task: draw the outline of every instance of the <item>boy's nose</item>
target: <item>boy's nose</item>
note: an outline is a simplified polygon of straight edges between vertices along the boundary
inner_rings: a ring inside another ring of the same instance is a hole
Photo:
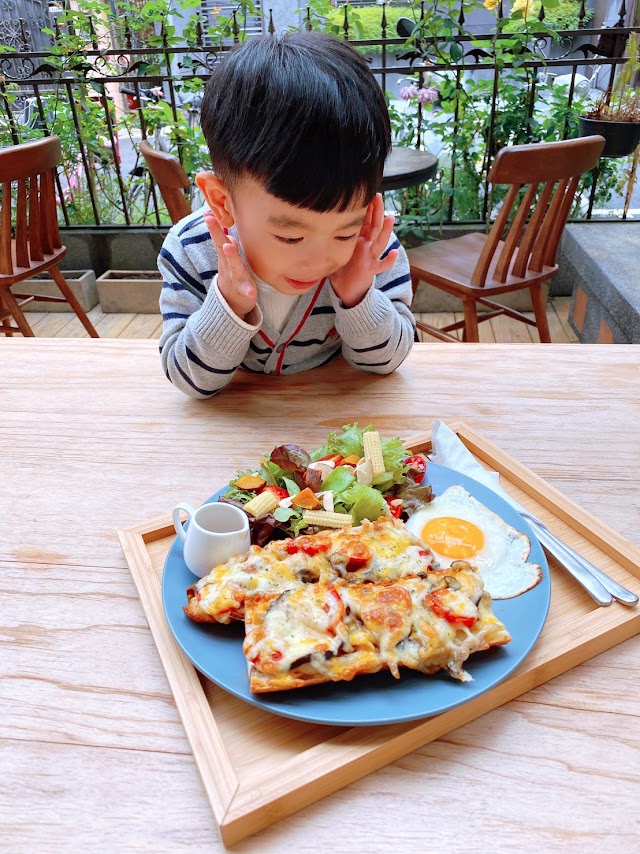
[[[308,281],[317,280],[326,276],[335,267],[334,258],[325,252],[313,256],[312,258],[307,257],[300,271],[303,280]]]

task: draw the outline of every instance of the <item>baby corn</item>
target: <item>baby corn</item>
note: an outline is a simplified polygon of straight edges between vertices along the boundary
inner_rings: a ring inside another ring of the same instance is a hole
[[[331,512],[320,510],[308,510],[303,513],[303,519],[310,524],[321,527],[336,528],[353,525],[353,518],[350,514]]]
[[[365,459],[370,461],[373,469],[372,473],[374,478],[377,476],[385,473],[385,468],[380,437],[378,431],[368,431],[363,434],[363,446]]]
[[[244,505],[244,510],[255,517],[258,517],[272,511],[279,505],[279,499],[271,492],[264,492],[257,495]]]

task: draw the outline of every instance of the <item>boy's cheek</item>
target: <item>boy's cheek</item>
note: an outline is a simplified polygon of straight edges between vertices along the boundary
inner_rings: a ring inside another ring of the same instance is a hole
[[[349,249],[344,253],[332,272],[335,272],[345,266],[351,261],[354,256],[356,249],[357,242],[354,241],[353,245],[349,244]]]

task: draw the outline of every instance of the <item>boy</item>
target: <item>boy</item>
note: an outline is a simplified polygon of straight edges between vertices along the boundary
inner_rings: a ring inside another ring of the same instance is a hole
[[[379,189],[384,163],[391,146],[389,119],[383,95],[364,60],[344,42],[318,33],[297,32],[280,38],[269,36],[248,41],[233,51],[217,65],[205,89],[202,108],[202,128],[209,147],[214,171],[195,176],[209,209],[189,215],[170,230],[157,261],[163,275],[161,357],[168,379],[188,395],[199,398],[210,397],[227,385],[238,368],[269,374],[292,373],[326,364],[341,352],[347,361],[361,370],[387,374],[399,366],[411,349],[414,335],[409,267],[404,251],[392,232],[394,217],[385,215]]]

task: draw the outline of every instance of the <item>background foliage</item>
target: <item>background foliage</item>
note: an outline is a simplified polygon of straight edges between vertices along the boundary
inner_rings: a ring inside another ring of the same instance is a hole
[[[69,223],[152,223],[167,219],[158,194],[155,203],[142,162],[125,171],[120,168],[120,148],[137,148],[142,122],[152,143],[178,153],[188,174],[211,167],[196,111],[188,102],[201,92],[208,69],[206,58],[215,59],[224,45],[247,38],[246,21],[260,13],[250,0],[238,4],[235,17],[218,14],[206,27],[201,18],[199,0],[149,0],[141,6],[134,0],[122,0],[115,15],[112,6],[99,0],[78,0],[76,8],[67,8],[58,19],[48,64],[52,83],[40,87],[41,104],[25,119],[17,108],[25,94],[16,83],[0,82],[5,104],[14,108],[0,112],[0,145],[41,137],[45,127],[62,138],[63,156],[60,190]],[[569,104],[566,89],[541,84],[528,62],[543,58],[559,27],[577,24],[579,3],[574,0],[546,0],[544,22],[538,20],[539,0],[514,0],[510,16],[499,19],[496,0],[469,0],[463,4],[467,14],[476,7],[495,10],[491,38],[482,40],[469,33],[459,19],[459,0],[429,0],[385,9],[388,39],[396,36],[396,22],[401,15],[419,21],[414,36],[403,45],[386,47],[388,64],[397,64],[399,56],[413,55],[415,71],[405,79],[404,98],[387,93],[395,145],[434,148],[441,159],[437,181],[393,194],[387,201],[398,209],[398,231],[407,241],[423,239],[436,226],[446,222],[485,221],[501,198],[498,187],[490,197],[485,177],[493,157],[503,145],[578,136],[578,116],[585,106],[577,97]],[[143,87],[158,83],[160,98],[141,100],[137,109],[127,115],[115,108],[114,85],[105,82],[122,74],[121,59],[111,44],[154,47],[155,53],[130,54]],[[345,8],[326,0],[313,0],[299,13],[307,25],[344,36]],[[348,37],[358,40],[380,38],[382,10],[381,6],[347,7]],[[595,207],[601,209],[624,184],[627,166],[624,161],[602,160],[596,186]],[[588,174],[581,183],[573,214],[584,215],[594,175]],[[356,46],[370,58],[382,52],[381,44]],[[466,70],[468,62],[478,62],[481,72]],[[93,44],[97,48],[89,58],[86,49]],[[494,88],[494,67],[500,87]]]

